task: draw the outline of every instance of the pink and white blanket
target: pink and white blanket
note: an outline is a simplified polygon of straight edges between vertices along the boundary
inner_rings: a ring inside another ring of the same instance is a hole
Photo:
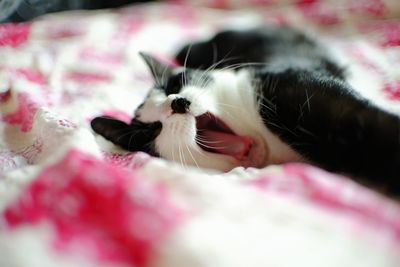
[[[142,51],[171,57],[186,41],[209,36],[218,29],[229,27],[247,27],[262,23],[274,23],[298,27],[318,37],[354,72],[351,81],[360,92],[383,107],[400,114],[400,2],[396,0],[330,1],[271,1],[203,1],[148,4],[121,9],[91,12],[72,12],[50,15],[29,23],[0,25],[0,266],[9,267],[131,266],[196,267],[296,266],[319,267],[400,267],[400,205],[344,177],[337,176],[308,165],[292,164],[256,169],[237,168],[226,174],[185,167],[140,153],[127,153],[117,149],[99,137],[95,137],[89,126],[90,119],[102,113],[128,119],[153,83],[137,51]]]

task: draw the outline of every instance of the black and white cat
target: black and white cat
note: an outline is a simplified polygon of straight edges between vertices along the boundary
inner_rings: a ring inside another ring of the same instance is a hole
[[[138,107],[130,125],[110,117],[96,117],[91,124],[93,130],[115,144],[131,151],[142,151],[184,164],[227,171],[237,166],[258,167],[293,161],[305,161],[334,172],[343,173],[400,195],[400,121],[398,117],[382,110],[356,93],[346,81],[345,71],[328,57],[326,50],[305,35],[290,28],[266,27],[245,31],[223,31],[208,41],[190,44],[181,50],[175,59],[184,67],[173,67],[162,63],[149,55],[141,54],[148,65],[155,79],[155,86],[149,93],[143,104]]]

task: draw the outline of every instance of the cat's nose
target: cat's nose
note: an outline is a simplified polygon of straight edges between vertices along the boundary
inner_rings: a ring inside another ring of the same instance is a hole
[[[180,113],[182,114],[187,112],[191,103],[190,101],[185,98],[179,97],[174,99],[173,99],[171,103],[171,107],[173,112],[176,113]]]

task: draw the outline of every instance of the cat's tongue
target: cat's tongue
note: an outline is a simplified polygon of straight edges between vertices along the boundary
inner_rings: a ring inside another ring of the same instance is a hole
[[[203,130],[201,133],[201,137],[202,143],[206,144],[208,151],[214,152],[231,156],[238,160],[242,160],[246,156],[247,156],[250,149],[254,141],[250,137],[244,136],[240,136],[228,133],[210,130]]]

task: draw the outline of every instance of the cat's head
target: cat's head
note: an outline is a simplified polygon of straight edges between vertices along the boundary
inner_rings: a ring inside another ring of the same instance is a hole
[[[226,171],[238,166],[251,166],[258,167],[262,165],[267,154],[265,146],[257,134],[257,128],[260,124],[255,96],[247,73],[209,69],[205,71],[172,66],[163,63],[151,56],[141,53],[142,57],[147,64],[154,78],[155,84],[142,104],[136,109],[134,117],[130,124],[108,117],[99,117],[94,119],[91,124],[94,131],[122,148],[132,151],[144,151],[182,164],[216,169]]]

